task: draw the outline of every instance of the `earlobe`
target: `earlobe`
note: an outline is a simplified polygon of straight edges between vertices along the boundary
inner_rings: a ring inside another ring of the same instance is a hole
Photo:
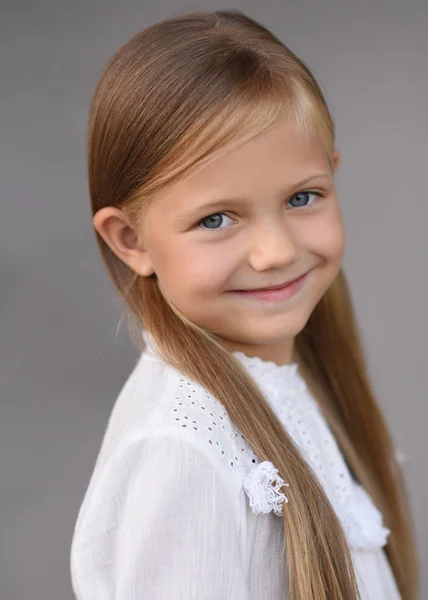
[[[144,277],[149,277],[155,273],[155,272],[151,264],[151,261],[147,260],[148,261],[144,260],[145,261],[141,261],[138,271],[135,271],[140,275]]]
[[[137,233],[130,224],[122,210],[117,207],[108,206],[101,209],[93,216],[93,224],[98,233],[116,256],[136,273],[142,276],[150,276],[154,272],[149,255],[148,251],[141,247]]]

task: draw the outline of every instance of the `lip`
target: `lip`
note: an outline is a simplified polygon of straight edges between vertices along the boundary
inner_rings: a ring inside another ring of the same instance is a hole
[[[243,297],[272,302],[277,302],[282,300],[286,300],[296,295],[297,293],[302,287],[308,276],[310,271],[307,272],[295,279],[281,285],[268,288],[262,288],[250,290],[233,290],[233,293]]]
[[[258,288],[242,290],[233,290],[236,291],[250,292],[254,293],[275,290],[283,289],[301,279],[306,276],[309,271],[308,271],[303,274],[293,279],[283,283],[277,285],[269,286],[268,286],[264,288]]]

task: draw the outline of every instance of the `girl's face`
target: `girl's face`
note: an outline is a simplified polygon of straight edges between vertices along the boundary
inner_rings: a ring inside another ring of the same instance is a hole
[[[339,271],[344,253],[345,233],[332,173],[320,141],[314,138],[306,145],[290,125],[280,124],[216,159],[186,179],[174,184],[164,196],[149,207],[140,234],[141,245],[138,273],[146,275],[156,272],[161,291],[190,320],[216,333],[226,347],[282,364],[291,362],[294,337],[302,330],[315,306],[332,283]],[[246,290],[281,284],[296,278],[309,272],[298,292],[290,298],[272,302],[237,293],[236,290]],[[334,159],[336,167],[340,158],[336,151]]]

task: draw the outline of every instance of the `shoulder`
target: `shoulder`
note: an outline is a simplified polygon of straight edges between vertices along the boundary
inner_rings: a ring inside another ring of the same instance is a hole
[[[254,512],[270,512],[272,491],[265,482],[273,474],[260,471],[259,467],[267,467],[258,458],[219,400],[201,385],[159,360],[142,358],[122,390],[111,416],[105,438],[77,517],[73,539],[73,557],[88,537],[98,530],[101,537],[134,509],[144,512],[146,516],[157,512],[164,498],[175,499],[164,509],[164,514],[187,515],[192,506],[195,515],[206,507],[207,497],[227,518],[228,522],[240,522],[243,516],[244,498],[247,494]],[[257,477],[250,478],[255,469]]]
[[[207,497],[233,515],[237,523],[240,519],[243,484],[245,477],[245,459],[238,455],[238,446],[244,449],[240,453],[251,452],[245,441],[235,429],[226,413],[215,399],[184,376],[180,376],[173,397],[167,397],[162,409],[157,409],[149,424],[134,428],[121,437],[110,450],[99,455],[79,510],[73,537],[73,555],[96,530],[103,535],[123,519],[132,506],[149,515],[157,511],[163,498],[175,499],[165,510],[181,515],[192,507],[195,512],[204,509]]]
[[[257,457],[219,400],[205,388],[160,359],[142,353],[136,365],[121,391],[112,410],[100,453],[104,454],[104,460],[115,454],[120,455],[120,445],[126,446],[127,441],[147,438],[166,437],[193,444],[220,468],[235,472],[245,471],[258,462]]]
[[[178,428],[185,437],[197,444],[200,449],[211,456],[214,461],[231,471],[246,471],[248,467],[257,462],[257,457],[247,442],[244,436],[230,417],[222,403],[210,392],[198,383],[181,374],[179,382],[167,411],[162,416],[162,424]]]
[[[114,489],[125,488],[127,479],[132,477],[132,470],[138,470],[143,463],[168,460],[169,464],[176,464],[178,474],[183,472],[183,460],[187,460],[201,470],[214,469],[235,496],[241,492],[243,479],[260,461],[219,400],[203,387],[160,359],[142,354],[119,394],[112,411],[82,505],[82,512],[84,507],[106,493],[114,495]]]

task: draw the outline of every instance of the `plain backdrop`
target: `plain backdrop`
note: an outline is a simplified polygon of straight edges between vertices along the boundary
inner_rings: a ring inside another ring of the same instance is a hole
[[[337,127],[337,144],[342,153],[342,164],[336,180],[348,235],[344,266],[350,282],[374,386],[398,447],[407,455],[405,468],[423,567],[428,559],[427,405],[428,203],[427,101],[428,95],[428,0],[280,0],[187,3],[176,0],[98,0],[2,2],[0,6],[0,171],[1,191],[0,232],[0,360],[1,394],[0,439],[0,598],[7,600],[72,600],[69,569],[69,552],[73,528],[113,404],[138,355],[123,325],[121,305],[99,257],[92,226],[86,176],[85,135],[90,98],[101,70],[114,51],[137,31],[175,13],[202,8],[239,8],[266,25],[310,66],[325,93]],[[428,578],[423,570],[421,599],[428,597]]]

